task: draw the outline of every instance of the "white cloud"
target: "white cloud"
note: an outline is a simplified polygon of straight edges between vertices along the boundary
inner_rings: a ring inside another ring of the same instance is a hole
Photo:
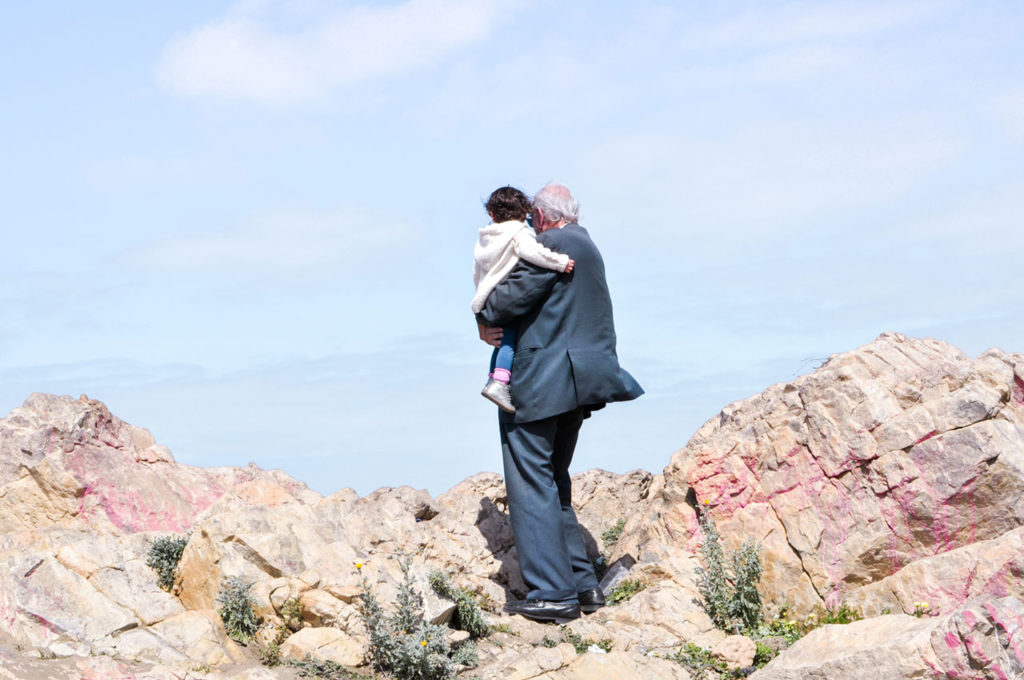
[[[261,3],[237,3],[226,16],[173,39],[164,50],[157,68],[158,80],[170,90],[183,95],[252,101],[263,104],[284,105],[322,98],[338,88],[372,78],[399,75],[428,67],[452,52],[486,38],[510,4],[502,0],[408,0],[400,4],[351,6],[338,9],[290,0]]]
[[[351,271],[365,272],[369,268],[395,266],[395,262],[406,258],[418,246],[417,233],[413,227],[394,218],[355,208],[342,208],[331,211],[317,211],[297,209],[283,209],[257,215],[229,230],[162,240],[128,253],[126,261],[156,270],[235,274],[240,273],[261,277],[282,274],[306,276],[324,273]]]

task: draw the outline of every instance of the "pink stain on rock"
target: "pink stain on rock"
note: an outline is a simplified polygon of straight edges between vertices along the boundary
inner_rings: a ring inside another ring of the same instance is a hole
[[[1005,635],[1008,641],[1008,645],[1019,660],[1024,660],[1024,649],[1022,649],[1020,643],[1021,639],[1020,635],[1014,636],[1014,631],[1020,631],[1024,622],[1021,617],[1012,615],[1010,621],[1002,614],[1009,613],[1004,609],[997,608],[993,602],[986,602],[983,607],[988,617],[992,622],[997,631],[1002,630],[1001,635]]]
[[[93,441],[79,442],[65,455],[65,467],[81,486],[78,514],[81,519],[90,523],[98,519],[93,513],[98,509],[116,527],[127,532],[150,531],[166,531],[181,533],[187,529],[201,510],[192,500],[196,497],[207,498],[216,496],[203,504],[205,508],[224,492],[214,493],[213,485],[202,475],[176,481],[181,475],[182,467],[175,464],[153,465],[138,462],[130,451]]]
[[[914,446],[922,443],[934,437],[939,433],[933,430],[914,442]]]
[[[1024,406],[1024,381],[1021,377],[1014,375],[1013,396],[1013,400],[1017,405]]]

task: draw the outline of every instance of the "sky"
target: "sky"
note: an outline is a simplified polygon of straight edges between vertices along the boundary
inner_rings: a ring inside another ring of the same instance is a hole
[[[321,0],[188,0],[166,3],[5,2],[0,41],[0,415],[38,391],[100,399],[121,419],[149,429],[183,464],[279,467],[322,493],[408,485],[438,494],[479,471],[501,471],[495,408],[480,396],[491,350],[479,341],[471,313],[472,251],[490,191],[508,183],[531,193],[553,180],[571,187],[581,206],[581,220],[603,253],[616,316],[619,358],[648,393],[599,412],[584,425],[572,469],[662,470],[701,424],[732,402],[814,370],[828,355],[858,348],[887,330],[944,340],[975,356],[991,347],[1024,353],[1024,4],[1012,1],[731,2],[428,0],[359,3]]]

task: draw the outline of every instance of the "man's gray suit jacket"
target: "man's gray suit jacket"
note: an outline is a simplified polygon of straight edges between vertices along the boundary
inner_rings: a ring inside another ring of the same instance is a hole
[[[643,394],[642,388],[618,363],[612,308],[602,257],[585,229],[575,223],[540,233],[537,240],[550,249],[567,254],[576,262],[572,274],[562,274],[522,261],[493,289],[477,319],[488,326],[494,327],[517,323],[518,329],[511,383],[511,396],[516,409],[513,422],[532,422],[580,408],[595,410],[610,402],[632,400]]]

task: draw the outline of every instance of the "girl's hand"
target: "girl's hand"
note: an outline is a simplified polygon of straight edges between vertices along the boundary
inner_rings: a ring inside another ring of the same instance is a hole
[[[573,270],[575,265],[575,261],[572,259],[570,259],[564,270],[564,273],[571,273]]]
[[[502,328],[498,327],[488,327],[478,323],[480,339],[487,344],[496,347],[500,347],[503,334]]]

